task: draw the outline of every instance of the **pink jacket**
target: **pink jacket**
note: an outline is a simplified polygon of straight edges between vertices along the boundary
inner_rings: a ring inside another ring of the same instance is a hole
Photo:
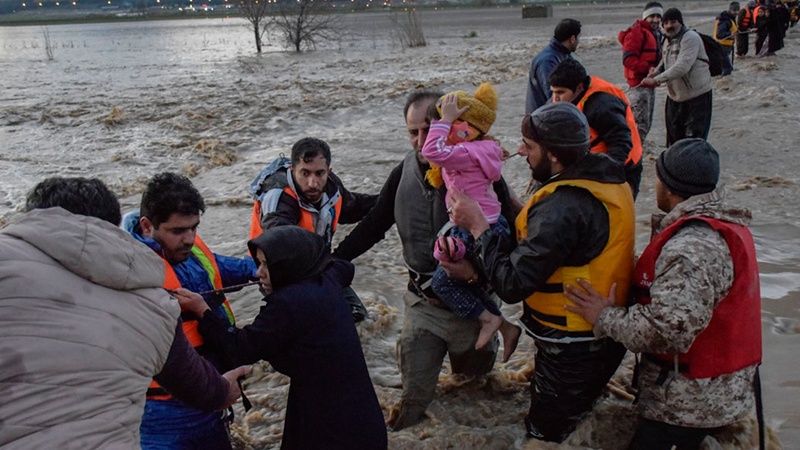
[[[447,146],[446,142],[452,124],[445,121],[433,121],[430,127],[428,135],[422,150],[423,157],[428,161],[441,167],[446,187],[450,190],[454,189],[462,191],[473,199],[477,201],[490,224],[497,222],[501,209],[500,203],[492,187],[493,183],[501,178],[503,152],[499,145],[494,140],[481,140],[461,143],[454,146]],[[447,201],[449,208],[449,197]]]

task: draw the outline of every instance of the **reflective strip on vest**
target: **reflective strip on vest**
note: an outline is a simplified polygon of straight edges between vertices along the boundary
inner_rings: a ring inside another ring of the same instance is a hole
[[[300,206],[300,202],[296,193],[288,185],[282,190],[298,202],[298,206],[300,211],[300,220],[297,225],[313,233],[317,233],[312,212]],[[255,200],[251,216],[250,233],[249,238],[252,239],[260,235],[263,231],[261,224],[261,201]],[[332,231],[336,230],[341,211],[343,201],[340,195],[334,206],[334,217],[331,225]]]
[[[626,106],[626,121],[630,130],[632,146],[625,163],[639,164],[642,156],[642,145],[630,103],[622,90],[616,86],[600,78],[594,76],[590,76],[590,85],[579,102],[576,106],[583,112],[585,103],[594,93],[599,92],[607,93],[616,97],[623,101]],[[608,145],[602,140],[598,142],[598,134],[594,129],[590,127],[590,141],[592,144],[591,151],[595,153],[608,153]]]
[[[591,337],[593,326],[579,315],[566,310],[563,305],[572,303],[563,293],[563,284],[577,285],[576,279],[580,278],[585,280],[601,293],[608,293],[612,284],[617,283],[616,304],[620,306],[626,304],[628,289],[633,267],[635,226],[634,204],[630,187],[627,183],[614,184],[585,180],[565,180],[546,184],[535,193],[517,217],[516,222],[518,242],[527,238],[527,224],[528,210],[538,202],[555,191],[559,186],[573,186],[586,189],[605,206],[609,216],[609,239],[603,251],[586,265],[578,267],[560,267],[546,280],[546,285],[525,299],[523,317],[528,316],[544,326],[563,331],[569,336],[582,337]]]
[[[726,241],[734,263],[734,281],[726,297],[719,301],[713,312],[708,326],[698,335],[687,353],[678,355],[679,370],[685,376],[691,379],[716,377],[725,374],[729,374],[761,362],[762,354],[760,282],[753,238],[748,229],[744,226],[705,217],[692,216],[683,218],[663,230],[653,238],[638,260],[632,282],[636,302],[643,304],[651,304],[650,289],[655,278],[655,264],[666,242],[680,230],[686,222],[693,220],[703,221],[720,234]],[[674,364],[675,354],[649,354],[650,359],[666,366]]]
[[[199,236],[196,236],[194,245],[192,249],[192,253],[201,263],[208,275],[215,289],[219,289],[223,288],[220,272],[213,254]],[[182,327],[188,341],[195,349],[198,353],[202,353],[202,347],[204,343],[203,337],[198,330],[198,321],[195,319],[191,320],[183,320]],[[169,290],[175,290],[182,287],[175,272],[170,263],[164,259],[165,271],[165,281],[163,287]],[[153,379],[147,391],[147,399],[152,400],[167,400],[173,397],[165,390]],[[234,324],[235,320],[234,315],[226,298],[222,303],[221,307],[225,313],[229,323]]]

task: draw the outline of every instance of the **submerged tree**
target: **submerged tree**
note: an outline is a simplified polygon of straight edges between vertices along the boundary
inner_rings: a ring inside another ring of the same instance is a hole
[[[262,38],[270,22],[267,18],[269,0],[238,0],[238,6],[243,16],[252,24],[257,51],[260,54],[262,50]]]
[[[427,43],[424,36],[423,28],[421,18],[418,14],[416,8],[407,8],[400,12],[394,11],[391,16],[391,20],[393,24],[401,45],[408,48],[420,47],[424,47]]]
[[[282,35],[286,44],[298,52],[304,49],[313,49],[319,41],[336,39],[336,17],[324,10],[324,2],[311,0],[287,0],[280,4],[277,15],[274,19],[275,26]]]

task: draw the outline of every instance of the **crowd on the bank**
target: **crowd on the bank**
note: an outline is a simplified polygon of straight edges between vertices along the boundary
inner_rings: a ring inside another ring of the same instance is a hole
[[[706,437],[754,412],[761,418],[758,372],[761,356],[759,277],[748,212],[729,203],[719,182],[719,154],[708,141],[712,109],[712,64],[702,35],[685,26],[681,10],[647,2],[640,18],[620,34],[625,90],[590,73],[574,56],[580,42],[581,22],[571,19],[560,20],[548,45],[532,59],[518,150],[532,170],[529,197],[521,201],[500,175],[508,154],[490,134],[499,102],[494,88],[485,82],[473,93],[420,89],[409,94],[402,113],[411,147],[377,194],[351,193],[331,170],[332,149],[321,139],[305,137],[256,176],[249,189],[254,199],[246,257],[215,254],[197,234],[206,203],[188,178],[167,171],[151,177],[137,210],[122,215],[116,196],[98,179],[53,177],[41,182],[28,194],[25,210],[0,230],[0,445],[5,448],[230,449],[231,404],[239,399],[247,365],[263,359],[291,379],[282,440],[282,449],[387,449],[387,430],[400,430],[423,422],[447,354],[453,372],[479,377],[493,370],[502,336],[503,360],[509,359],[524,331],[536,346],[529,407],[521,432],[529,438],[561,443],[584,419],[629,350],[637,354],[635,386],[640,417],[629,449],[697,449]],[[408,271],[404,321],[396,346],[402,382],[401,401],[384,417],[370,378],[356,327],[369,313],[350,285],[357,274],[351,261],[368,251],[395,224]],[[756,54],[779,51],[786,28],[797,21],[797,2],[762,2],[740,10],[735,2],[717,18],[714,36],[736,56],[747,55],[749,30],[757,31]],[[651,133],[656,91],[666,85],[666,150],[654,155],[656,204],[663,214],[653,216],[651,243],[634,258],[635,203],[642,177],[643,140]],[[240,328],[225,293],[257,282],[265,301],[253,322]],[[518,326],[503,317],[499,302],[522,305]],[[331,240],[340,223],[358,223],[334,249]]]

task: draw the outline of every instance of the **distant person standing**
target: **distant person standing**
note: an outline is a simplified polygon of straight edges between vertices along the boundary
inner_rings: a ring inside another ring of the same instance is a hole
[[[634,116],[641,141],[644,141],[651,128],[655,102],[655,87],[641,86],[641,81],[648,76],[650,70],[657,66],[661,59],[660,28],[663,12],[662,5],[658,2],[649,2],[645,7],[641,20],[637,20],[631,27],[619,33],[618,40],[622,44],[624,72],[629,88],[627,95]]]
[[[579,36],[581,32],[581,23],[574,19],[567,18],[560,21],[554,31],[554,35],[549,44],[534,57],[530,67],[525,109],[525,113],[529,114],[549,101],[552,95],[548,79],[553,69],[562,61],[567,58],[572,58],[571,53],[575,52],[579,43]]]
[[[749,33],[754,32],[754,18],[755,20],[754,10],[757,4],[755,0],[749,0],[745,8],[740,9],[738,14],[736,23],[739,31],[736,36],[736,56],[740,57],[747,55],[749,48]]]
[[[662,62],[642,82],[643,86],[659,86],[666,82],[668,96],[665,107],[665,115],[668,146],[686,137],[695,137],[707,139],[710,128],[712,111],[712,89],[708,58],[701,37],[696,31],[686,28],[683,22],[682,13],[676,8],[670,8],[664,12],[662,25],[666,38]]]
[[[737,2],[730,2],[728,10],[722,12],[717,16],[714,29],[714,39],[724,48],[726,57],[723,62],[723,66],[721,75],[724,76],[730,75],[733,71],[734,45],[735,38],[738,32],[738,28],[736,21],[739,12],[740,4]]]

